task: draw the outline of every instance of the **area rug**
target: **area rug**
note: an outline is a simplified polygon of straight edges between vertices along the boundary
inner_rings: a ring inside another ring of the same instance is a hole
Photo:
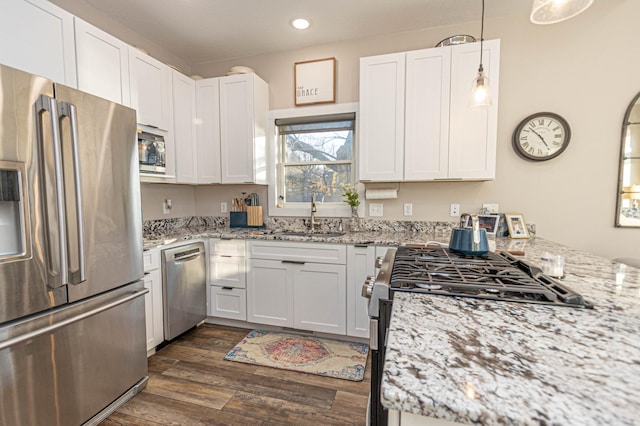
[[[364,375],[368,352],[368,344],[350,342],[292,334],[288,333],[253,330],[230,351],[224,358],[226,360],[271,367],[355,381],[361,381]]]

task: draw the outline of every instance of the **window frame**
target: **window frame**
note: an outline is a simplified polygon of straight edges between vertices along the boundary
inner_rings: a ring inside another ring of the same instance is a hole
[[[292,118],[347,113],[356,113],[356,121],[353,139],[353,157],[351,161],[354,184],[359,187],[357,176],[358,140],[357,124],[359,109],[359,103],[349,103],[345,104],[336,104],[292,109],[274,110],[270,111],[268,124],[267,135],[271,135],[268,142],[270,163],[268,188],[269,200],[269,216],[309,217],[310,213],[310,204],[297,202],[284,204],[282,208],[277,207],[278,194],[284,187],[284,166],[282,159],[280,136],[275,121],[277,119]],[[327,203],[317,202],[317,217],[349,217],[351,213],[350,207],[345,203]]]

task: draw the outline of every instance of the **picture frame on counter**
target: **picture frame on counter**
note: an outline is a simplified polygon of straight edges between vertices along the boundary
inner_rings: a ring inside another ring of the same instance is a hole
[[[294,76],[295,106],[336,103],[336,57],[332,58],[328,58],[299,62],[294,63]]]
[[[496,236],[498,230],[500,219],[500,215],[477,215],[480,229],[485,229],[487,235]],[[471,218],[467,216],[465,227],[471,227]]]
[[[523,214],[510,213],[506,213],[505,218],[509,232],[510,238],[515,239],[526,239],[530,238],[528,230]]]

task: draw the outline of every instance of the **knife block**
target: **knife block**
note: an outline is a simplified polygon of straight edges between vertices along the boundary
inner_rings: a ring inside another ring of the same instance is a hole
[[[247,212],[230,212],[230,228],[246,228],[247,226]]]
[[[247,226],[252,227],[259,227],[263,226],[263,213],[262,206],[247,206]]]

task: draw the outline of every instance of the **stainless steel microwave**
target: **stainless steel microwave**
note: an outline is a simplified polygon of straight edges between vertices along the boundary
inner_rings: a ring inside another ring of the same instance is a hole
[[[166,170],[166,159],[165,142],[163,136],[151,134],[146,132],[140,132],[138,135],[138,147],[140,172],[146,173],[165,174]]]

